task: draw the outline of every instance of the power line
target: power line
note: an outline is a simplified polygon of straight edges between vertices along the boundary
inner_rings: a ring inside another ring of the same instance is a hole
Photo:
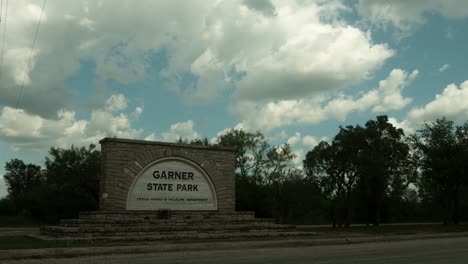
[[[30,66],[33,53],[36,42],[40,24],[47,0],[44,0],[40,15],[39,20],[37,25],[33,42],[30,52],[30,53],[26,67],[28,72]],[[15,108],[17,109],[22,98],[23,94],[24,86],[26,75],[24,73],[20,89],[20,93],[17,100]]]
[[[3,37],[2,42],[2,46],[0,58],[0,79],[2,73],[1,69],[3,65],[4,49],[5,42],[6,28],[7,23],[8,7],[9,0],[7,0],[6,3],[4,25]],[[2,7],[3,5],[3,0],[2,1]]]

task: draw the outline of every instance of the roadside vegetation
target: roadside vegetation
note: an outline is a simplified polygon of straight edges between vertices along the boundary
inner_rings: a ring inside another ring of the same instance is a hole
[[[402,225],[363,226],[352,226],[348,228],[333,228],[329,226],[298,226],[296,231],[310,232],[306,239],[332,238],[371,237],[380,236],[378,237],[406,235],[432,235],[440,233],[451,233],[468,232],[468,224],[451,225],[435,224],[406,224]],[[260,241],[271,240],[271,238],[262,238],[208,239],[176,240],[153,241],[77,241],[45,240],[25,235],[0,235],[0,250],[17,249],[59,248],[94,247],[123,246],[131,245],[172,244],[208,243],[221,242],[233,242]],[[277,240],[282,238],[274,238]]]
[[[444,118],[424,124],[415,134],[405,135],[404,131],[393,126],[386,116],[379,116],[363,125],[352,125],[340,127],[338,133],[329,141],[322,141],[303,157],[303,168],[299,169],[293,161],[297,157],[288,143],[272,146],[260,131],[254,133],[233,129],[219,136],[213,144],[234,147],[236,152],[236,209],[243,211],[255,211],[257,217],[273,217],[280,223],[305,224],[325,224],[335,227],[348,227],[358,223],[377,226],[383,223],[428,222],[438,222],[448,225],[468,220],[468,123],[457,126],[451,121]],[[76,218],[80,211],[94,210],[98,208],[100,165],[100,152],[93,144],[88,147],[51,148],[45,160],[45,167],[25,163],[19,159],[13,159],[5,164],[5,178],[8,189],[8,196],[0,200],[0,226],[14,226],[55,223],[62,218]],[[179,143],[206,145],[212,144],[205,138],[191,141],[180,139]]]

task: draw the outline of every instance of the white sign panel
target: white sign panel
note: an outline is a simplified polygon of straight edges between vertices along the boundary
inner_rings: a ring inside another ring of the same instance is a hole
[[[127,210],[156,210],[160,209],[183,210],[217,210],[217,201],[214,187],[208,176],[195,164],[187,160],[178,158],[168,158],[156,162],[144,169],[131,186],[127,200]]]

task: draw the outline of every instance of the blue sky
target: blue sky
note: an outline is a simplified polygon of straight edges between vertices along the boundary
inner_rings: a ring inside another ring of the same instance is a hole
[[[42,165],[49,147],[96,144],[104,136],[166,141],[174,141],[178,138],[207,137],[211,140],[231,127],[263,132],[272,144],[290,143],[297,154],[295,162],[299,165],[305,154],[321,140],[332,138],[340,125],[362,124],[378,115],[387,114],[394,125],[412,134],[424,122],[444,116],[458,122],[468,121],[468,6],[465,0],[409,0],[405,1],[363,0],[350,1],[324,0],[153,1],[48,1],[41,18],[42,0],[16,0],[3,3],[1,11],[0,36],[6,35],[0,65],[0,174],[4,173],[3,164],[13,158]],[[32,49],[35,30],[40,20],[38,40]],[[4,181],[0,181],[0,197],[6,194]]]

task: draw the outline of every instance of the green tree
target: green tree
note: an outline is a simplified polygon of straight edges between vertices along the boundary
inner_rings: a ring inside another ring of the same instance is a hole
[[[49,152],[50,157],[46,157],[46,183],[48,190],[52,196],[54,207],[59,218],[65,218],[76,217],[79,211],[94,210],[98,208],[99,198],[99,181],[101,164],[100,163],[100,151],[96,150],[94,145],[90,144],[88,148],[82,147],[80,148],[72,146],[68,149],[56,148],[52,147]]]
[[[255,133],[246,132],[242,130],[231,129],[231,130],[224,134],[219,136],[216,140],[217,144],[222,146],[233,147],[235,148],[236,160],[235,159],[236,167],[236,174],[240,177],[250,177],[259,182],[263,181],[262,174],[263,176],[265,172],[266,158],[265,158],[269,148],[269,145],[262,133],[258,131]]]
[[[425,123],[413,138],[413,144],[416,149],[420,150],[422,154],[421,161],[422,176],[419,182],[421,197],[426,204],[438,205],[440,214],[444,223],[458,223],[460,210],[461,190],[466,186],[467,180],[468,142],[468,122],[461,126],[455,127],[453,121],[447,120],[445,117],[434,122]]]
[[[399,201],[403,198],[403,195],[414,174],[411,170],[411,161],[409,157],[409,145],[405,142],[404,131],[396,128],[388,122],[388,116],[377,116],[376,120],[371,120],[367,122],[363,131],[364,144],[359,154],[359,168],[360,180],[359,184],[362,200],[361,202],[366,205],[367,213],[367,221],[375,225],[379,225],[381,221],[382,207],[384,200],[388,194]]]
[[[236,206],[236,210],[244,210],[255,211],[257,216],[264,217],[271,217],[273,209],[273,202],[268,185],[264,185],[264,181],[266,158],[266,154],[268,151],[269,145],[261,132],[252,133],[241,130],[231,129],[226,133],[217,137],[216,142],[217,145],[235,148]]]
[[[282,182],[288,178],[289,173],[294,167],[293,160],[296,156],[293,151],[289,144],[284,144],[279,146],[273,147],[268,150],[266,154],[265,161],[265,168],[264,172],[265,174],[264,178],[269,184]]]
[[[339,133],[334,138],[331,144],[323,141],[318,144],[313,150],[308,152],[304,161],[304,165],[306,176],[318,182],[331,201],[333,226],[340,225],[348,226],[352,223],[353,200],[353,192],[355,188],[358,176],[358,161],[362,143],[362,128],[358,126],[348,126],[344,128],[340,127]]]
[[[285,222],[287,218],[290,218],[290,213],[292,210],[290,202],[288,199],[287,189],[285,187],[291,182],[293,177],[299,177],[300,174],[298,170],[294,170],[293,158],[295,158],[295,154],[289,144],[285,144],[268,149],[265,160],[265,184],[269,186],[270,192],[270,196],[272,196],[274,203],[272,206],[273,214],[278,220],[280,222]]]
[[[205,138],[195,138],[191,140],[180,138],[176,141],[176,143],[183,144],[200,145],[207,146],[211,145],[208,139],[209,138],[203,137]]]
[[[25,194],[30,191],[41,183],[43,179],[43,174],[40,166],[32,164],[26,164],[21,160],[17,159],[13,159],[6,163],[5,168],[6,173],[5,173],[4,177],[7,187],[8,194],[8,198],[14,200]]]

